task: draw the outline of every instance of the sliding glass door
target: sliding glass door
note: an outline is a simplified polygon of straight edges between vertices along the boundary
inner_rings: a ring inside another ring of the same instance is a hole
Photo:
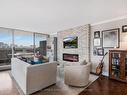
[[[20,30],[15,30],[14,33],[14,56],[30,57],[32,57],[32,56],[34,53],[33,36],[33,33],[29,32],[19,31]]]
[[[14,57],[18,57],[22,58],[20,57],[30,58],[34,58],[34,56],[36,53],[40,53],[42,55],[47,56],[47,39],[48,35],[46,35],[39,33],[35,33],[19,30],[12,29],[0,28],[0,67],[3,66],[7,65],[11,65],[11,58]]]
[[[10,63],[12,55],[12,31],[9,29],[0,28],[0,66],[9,65],[10,65]]]

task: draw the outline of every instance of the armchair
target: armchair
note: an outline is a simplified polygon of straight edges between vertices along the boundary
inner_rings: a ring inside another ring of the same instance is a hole
[[[80,86],[78,87],[86,86],[89,82],[90,69],[90,65],[92,64],[88,63],[85,65],[77,65],[65,66],[64,73],[64,80],[65,84],[73,86]]]

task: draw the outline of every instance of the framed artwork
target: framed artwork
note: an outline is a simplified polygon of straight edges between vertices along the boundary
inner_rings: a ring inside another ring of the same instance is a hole
[[[97,54],[97,48],[93,48],[93,55],[96,56]]]
[[[99,56],[103,56],[104,54],[104,49],[102,48],[97,48],[97,55]]]
[[[119,47],[119,38],[120,40],[119,36],[120,38],[119,32],[119,28],[115,28],[117,29],[106,30],[102,31],[102,36],[103,40],[102,38],[103,46],[105,48],[110,48]]]
[[[102,46],[101,45],[101,39],[99,38],[95,38],[93,42],[94,43],[94,47]]]
[[[100,31],[95,31],[94,34],[94,38],[100,38]]]
[[[49,45],[47,45],[47,49],[51,49],[51,46]]]
[[[95,48],[94,46],[93,51],[93,55],[96,56],[103,56],[104,54],[104,49],[101,47]]]
[[[122,26],[122,32],[127,32],[127,25],[123,25],[125,26]]]

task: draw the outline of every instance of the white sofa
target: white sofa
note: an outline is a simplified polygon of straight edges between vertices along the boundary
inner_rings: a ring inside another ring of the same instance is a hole
[[[46,63],[40,64],[32,65],[21,60],[16,58],[12,58],[11,61],[11,71],[12,75],[18,84],[19,86],[26,95],[31,94],[35,92],[51,85],[56,83],[56,79],[57,65],[55,62],[50,63]]]
[[[77,65],[65,66],[64,71],[64,80],[65,84],[73,86],[80,86],[78,87],[86,86],[89,82],[90,69],[90,65],[92,64],[88,63],[85,65],[79,65],[81,64]]]

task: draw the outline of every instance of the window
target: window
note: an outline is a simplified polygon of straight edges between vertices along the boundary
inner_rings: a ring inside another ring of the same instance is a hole
[[[12,48],[11,50],[12,44],[12,31],[8,29],[0,28],[0,66],[6,65],[10,65],[10,63],[12,55]]]
[[[35,46],[35,51],[34,49],[35,53],[40,53],[42,55],[46,56],[47,54],[47,35],[39,34],[40,33],[36,33],[34,34],[35,40],[34,44]]]
[[[46,56],[47,54],[47,39],[48,35],[46,35],[38,33],[29,32],[20,30],[8,29],[4,28],[0,28],[0,66],[9,65],[10,65],[11,61],[11,58],[14,57],[24,57],[29,59],[29,58],[33,59],[35,54],[36,53],[40,53],[42,55]]]
[[[34,53],[33,48],[34,50],[33,39],[33,33],[29,32],[26,32],[17,30],[15,31],[14,32],[14,56],[21,56],[28,57],[32,57],[33,53]]]

